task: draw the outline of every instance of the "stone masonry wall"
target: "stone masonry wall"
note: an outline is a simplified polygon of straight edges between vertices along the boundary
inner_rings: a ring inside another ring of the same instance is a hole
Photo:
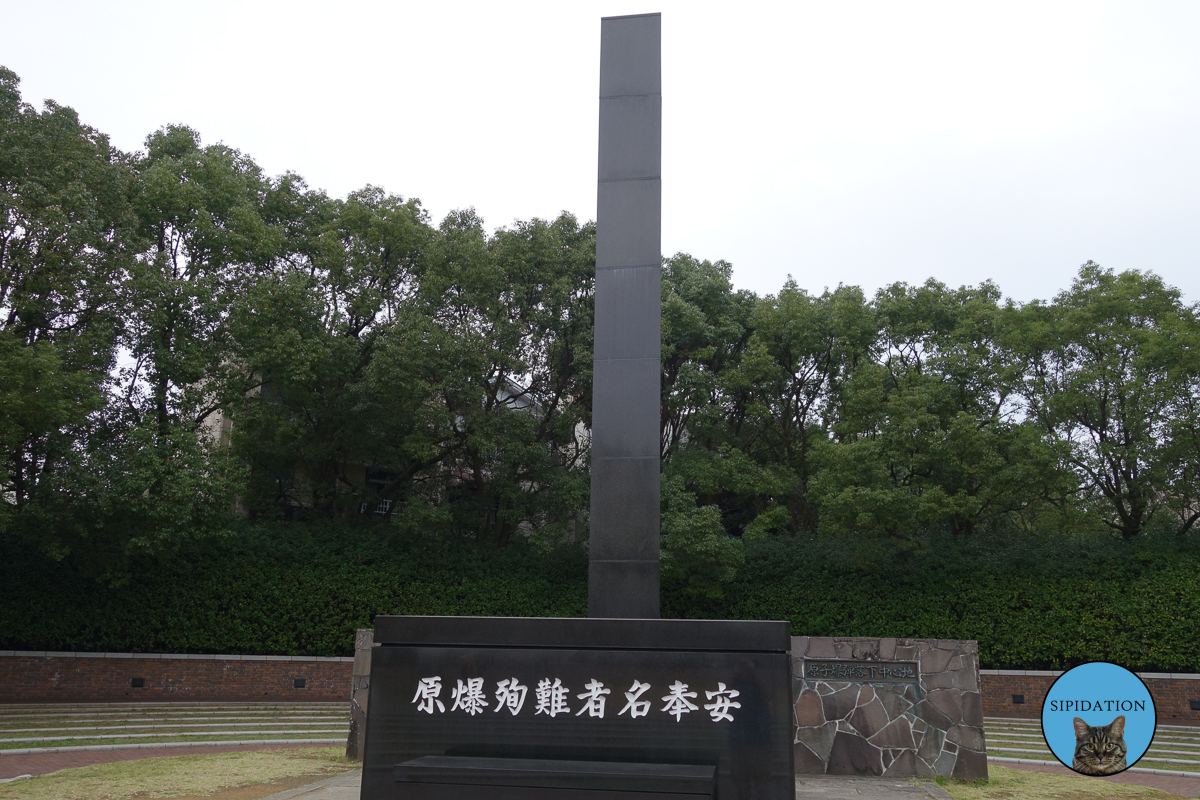
[[[0,651],[0,703],[50,703],[184,701],[265,701],[340,702],[349,700],[353,659],[279,656],[229,656],[213,655],[29,653]],[[302,689],[295,686],[297,679],[305,681]],[[132,685],[137,678],[143,683],[139,688]]]
[[[795,762],[797,774],[939,775],[967,779],[988,776],[983,731],[983,706],[980,691],[976,641],[880,638],[792,637],[793,693],[795,700]]]

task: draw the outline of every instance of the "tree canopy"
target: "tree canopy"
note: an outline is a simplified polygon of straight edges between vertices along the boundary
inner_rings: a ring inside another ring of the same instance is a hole
[[[179,125],[152,132],[140,152],[122,153],[68,109],[49,102],[39,111],[21,100],[18,77],[0,68],[0,534],[56,560],[75,554],[108,575],[133,551],[168,554],[184,540],[222,534],[238,517],[355,519],[385,523],[412,535],[468,538],[497,547],[519,536],[543,547],[587,540],[595,226],[567,214],[490,229],[469,207],[434,222],[419,202],[369,185],[340,199],[311,188],[297,175],[266,176],[249,156]],[[664,576],[695,595],[718,596],[742,561],[742,539],[853,535],[914,543],[931,530],[958,536],[1011,529],[1135,538],[1154,528],[1187,535],[1200,517],[1200,314],[1151,272],[1113,272],[1088,261],[1071,287],[1049,301],[1017,304],[992,283],[955,288],[936,282],[888,285],[871,297],[852,285],[810,294],[789,278],[777,293],[763,296],[733,288],[731,264],[679,254],[664,259],[662,287],[662,523]]]

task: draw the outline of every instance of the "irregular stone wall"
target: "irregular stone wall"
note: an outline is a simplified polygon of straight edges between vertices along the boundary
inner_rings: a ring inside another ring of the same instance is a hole
[[[882,638],[792,637],[796,773],[801,774],[939,775],[958,779],[987,778],[977,642],[973,641]]]

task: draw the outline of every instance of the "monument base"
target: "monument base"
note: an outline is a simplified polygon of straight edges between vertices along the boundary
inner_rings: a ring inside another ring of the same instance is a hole
[[[488,775],[530,773],[529,763],[557,762],[569,773],[568,762],[587,762],[596,774],[621,773],[611,781],[645,781],[658,773],[675,774],[685,767],[712,767],[717,796],[723,798],[794,799],[793,730],[790,683],[789,622],[602,619],[566,619],[377,616],[371,667],[371,710],[367,718],[362,800],[426,796],[435,789],[425,776],[437,773],[419,759],[427,755],[470,760],[477,787],[487,788]],[[639,776],[630,773],[630,764],[661,765]],[[495,759],[511,759],[512,770],[497,770]]]
[[[987,767],[979,677],[977,642],[968,640],[826,637],[793,637],[792,654],[796,725],[795,738],[795,764],[799,774],[857,774],[894,776],[935,775],[960,779],[987,778]]]

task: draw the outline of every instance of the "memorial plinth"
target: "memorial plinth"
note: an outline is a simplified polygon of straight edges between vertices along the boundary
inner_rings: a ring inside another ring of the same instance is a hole
[[[796,769],[799,774],[867,774],[888,776],[935,775],[958,779],[987,778],[987,766],[979,676],[977,642],[968,640],[826,637],[793,637],[792,652],[796,726]]]
[[[529,771],[528,762],[549,763],[587,762],[609,781],[666,781],[675,767],[713,767],[717,797],[781,800],[794,798],[792,763],[793,722],[790,691],[789,625],[785,622],[434,617],[382,617],[377,617],[371,670],[372,691],[361,797],[366,800],[436,796],[420,776],[453,772],[444,764],[421,758],[434,756],[463,759],[461,773],[491,776],[440,790],[461,797],[494,797],[501,763]],[[629,776],[633,764],[660,765],[660,775]]]
[[[361,799],[420,800],[662,800],[709,797],[731,800],[794,800],[789,622],[659,620],[661,73],[661,18],[652,14],[602,19],[601,52],[588,600],[588,619],[376,617]]]

